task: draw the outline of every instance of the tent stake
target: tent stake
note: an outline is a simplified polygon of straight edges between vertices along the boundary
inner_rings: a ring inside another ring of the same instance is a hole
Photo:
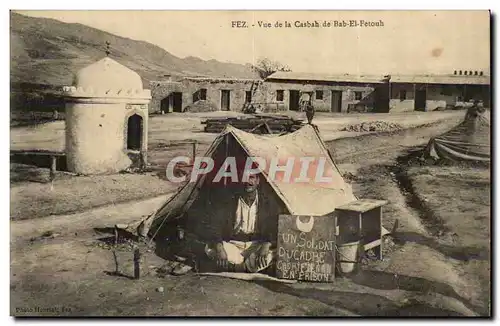
[[[118,275],[119,273],[119,267],[118,258],[116,253],[118,242],[118,228],[115,226],[114,230],[115,240],[114,244],[113,253],[115,265],[115,274]]]
[[[53,181],[55,178],[57,167],[57,157],[53,155],[54,156],[51,156],[50,176],[50,181]]]
[[[140,277],[140,266],[141,256],[139,248],[136,248],[134,251],[134,277],[135,279],[139,279]]]

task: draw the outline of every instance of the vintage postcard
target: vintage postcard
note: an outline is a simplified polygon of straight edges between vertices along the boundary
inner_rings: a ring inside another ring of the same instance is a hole
[[[491,128],[490,11],[10,11],[10,314],[16,317],[117,316],[238,316],[491,317]]]

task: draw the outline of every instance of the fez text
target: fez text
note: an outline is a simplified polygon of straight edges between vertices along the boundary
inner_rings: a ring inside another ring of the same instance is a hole
[[[290,28],[368,28],[383,27],[385,26],[384,21],[380,20],[349,19],[351,20],[310,20],[280,21],[271,22],[267,21],[258,21],[254,23],[250,23],[247,21],[230,21],[231,28],[237,28],[241,29],[250,28]]]

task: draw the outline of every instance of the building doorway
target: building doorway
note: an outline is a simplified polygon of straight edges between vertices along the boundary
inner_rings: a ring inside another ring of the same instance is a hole
[[[373,111],[379,113],[387,113],[390,111],[389,90],[389,85],[387,82],[386,84],[376,87],[374,91],[374,106]]]
[[[182,112],[182,92],[174,92],[171,94],[172,102],[172,106],[173,112]]]
[[[332,90],[331,93],[331,112],[340,113],[342,110],[342,91],[334,90]]]
[[[221,90],[221,110],[224,111],[230,111],[230,90]]]
[[[143,125],[143,119],[139,114],[134,114],[128,118],[127,125],[127,149],[130,150],[137,150],[137,151],[141,150],[142,143]]]
[[[182,92],[172,92],[166,97],[162,100],[161,99],[160,108],[163,113],[176,112],[182,112]]]
[[[427,88],[423,87],[419,89],[417,88],[415,91],[414,111],[426,111],[426,89]]]
[[[300,108],[300,103],[299,105],[300,97],[300,92],[296,90],[289,90],[289,110],[298,111]]]
[[[160,103],[160,107],[161,113],[169,113],[170,111],[170,96],[166,96],[168,97],[163,98]]]

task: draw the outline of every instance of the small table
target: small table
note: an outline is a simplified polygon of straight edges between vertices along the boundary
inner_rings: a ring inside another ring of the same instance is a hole
[[[379,260],[382,260],[382,237],[387,232],[382,226],[382,207],[389,202],[385,200],[365,199],[361,199],[336,208],[337,216],[337,224],[339,228],[339,241],[342,242],[347,236],[356,234],[357,239],[361,240],[364,246],[365,251],[373,249]]]

